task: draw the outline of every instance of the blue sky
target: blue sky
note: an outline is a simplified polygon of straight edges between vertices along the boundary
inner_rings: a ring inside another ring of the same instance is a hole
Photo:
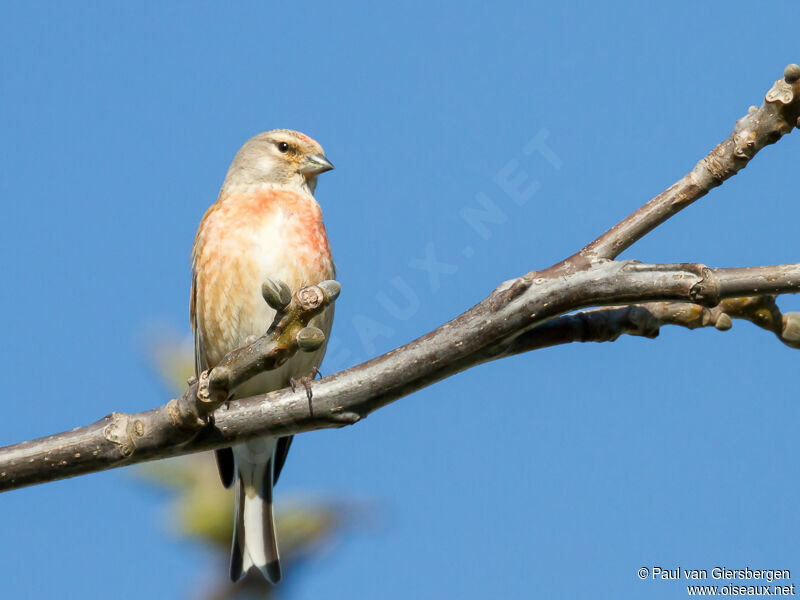
[[[321,142],[337,170],[322,177],[317,191],[343,287],[325,373],[359,362],[424,333],[485,297],[499,282],[562,259],[680,177],[717,142],[800,54],[796,31],[800,9],[795,2],[754,3],[459,3],[410,2],[388,8],[366,3],[39,3],[0,2],[0,198],[5,216],[0,248],[4,412],[0,445],[86,424],[113,410],[140,411],[167,400],[147,363],[142,337],[153,323],[188,332],[189,253],[194,233],[240,143],[259,131],[281,126],[303,131]],[[352,428],[304,435],[297,439],[277,493],[367,499],[380,508],[381,526],[352,534],[287,580],[289,598],[566,598],[679,598],[680,584],[638,580],[640,566],[787,568],[800,577],[800,470],[797,459],[797,354],[748,324],[737,323],[731,332],[665,330],[657,341],[638,339],[552,349],[480,367],[403,399]],[[0,574],[7,597],[103,596],[181,598],[188,579],[217,566],[205,551],[170,537],[162,526],[165,496],[143,485],[130,470],[117,470],[0,495]],[[625,256],[651,262],[701,261],[716,267],[798,262],[797,169],[800,141],[798,132],[763,152],[744,172],[634,246]],[[521,205],[498,187],[497,176],[511,160],[539,189]],[[479,233],[462,216],[487,196],[501,207],[502,217]],[[436,282],[415,266],[428,252],[452,266]],[[557,160],[523,149],[540,134]],[[792,297],[781,305],[800,310]]]

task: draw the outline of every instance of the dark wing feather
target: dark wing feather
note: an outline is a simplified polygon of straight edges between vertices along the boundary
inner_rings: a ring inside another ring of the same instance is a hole
[[[239,581],[245,574],[243,569],[244,539],[244,509],[245,493],[241,476],[236,480],[235,501],[236,506],[230,567],[230,578],[234,583]]]
[[[215,450],[215,457],[220,478],[222,483],[225,488],[230,488],[234,481],[235,473],[235,465],[233,452],[232,448],[228,447]]]
[[[277,483],[278,479],[286,460],[293,438],[293,436],[286,436],[284,437],[280,437],[277,442],[274,458],[275,462],[273,484]]]

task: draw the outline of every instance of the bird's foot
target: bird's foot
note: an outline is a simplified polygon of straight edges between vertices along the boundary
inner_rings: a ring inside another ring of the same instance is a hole
[[[311,402],[313,397],[313,393],[310,384],[313,380],[316,374],[317,373],[312,373],[312,375],[299,378],[298,379],[290,378],[289,382],[293,392],[295,392],[298,384],[302,385],[305,389],[307,397],[309,412],[312,417],[313,415],[313,407]],[[315,371],[319,372],[316,368]]]

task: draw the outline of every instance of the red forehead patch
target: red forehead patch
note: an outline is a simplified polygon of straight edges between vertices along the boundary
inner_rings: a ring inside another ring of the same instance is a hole
[[[304,134],[299,132],[295,132],[296,137],[301,140],[307,142],[308,142],[321,147],[319,143],[315,140]]]

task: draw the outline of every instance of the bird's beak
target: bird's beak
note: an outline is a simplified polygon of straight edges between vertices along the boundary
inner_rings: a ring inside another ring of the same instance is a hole
[[[316,154],[307,156],[300,170],[303,175],[307,177],[314,177],[320,174],[334,169],[334,167],[330,161],[322,154]]]

